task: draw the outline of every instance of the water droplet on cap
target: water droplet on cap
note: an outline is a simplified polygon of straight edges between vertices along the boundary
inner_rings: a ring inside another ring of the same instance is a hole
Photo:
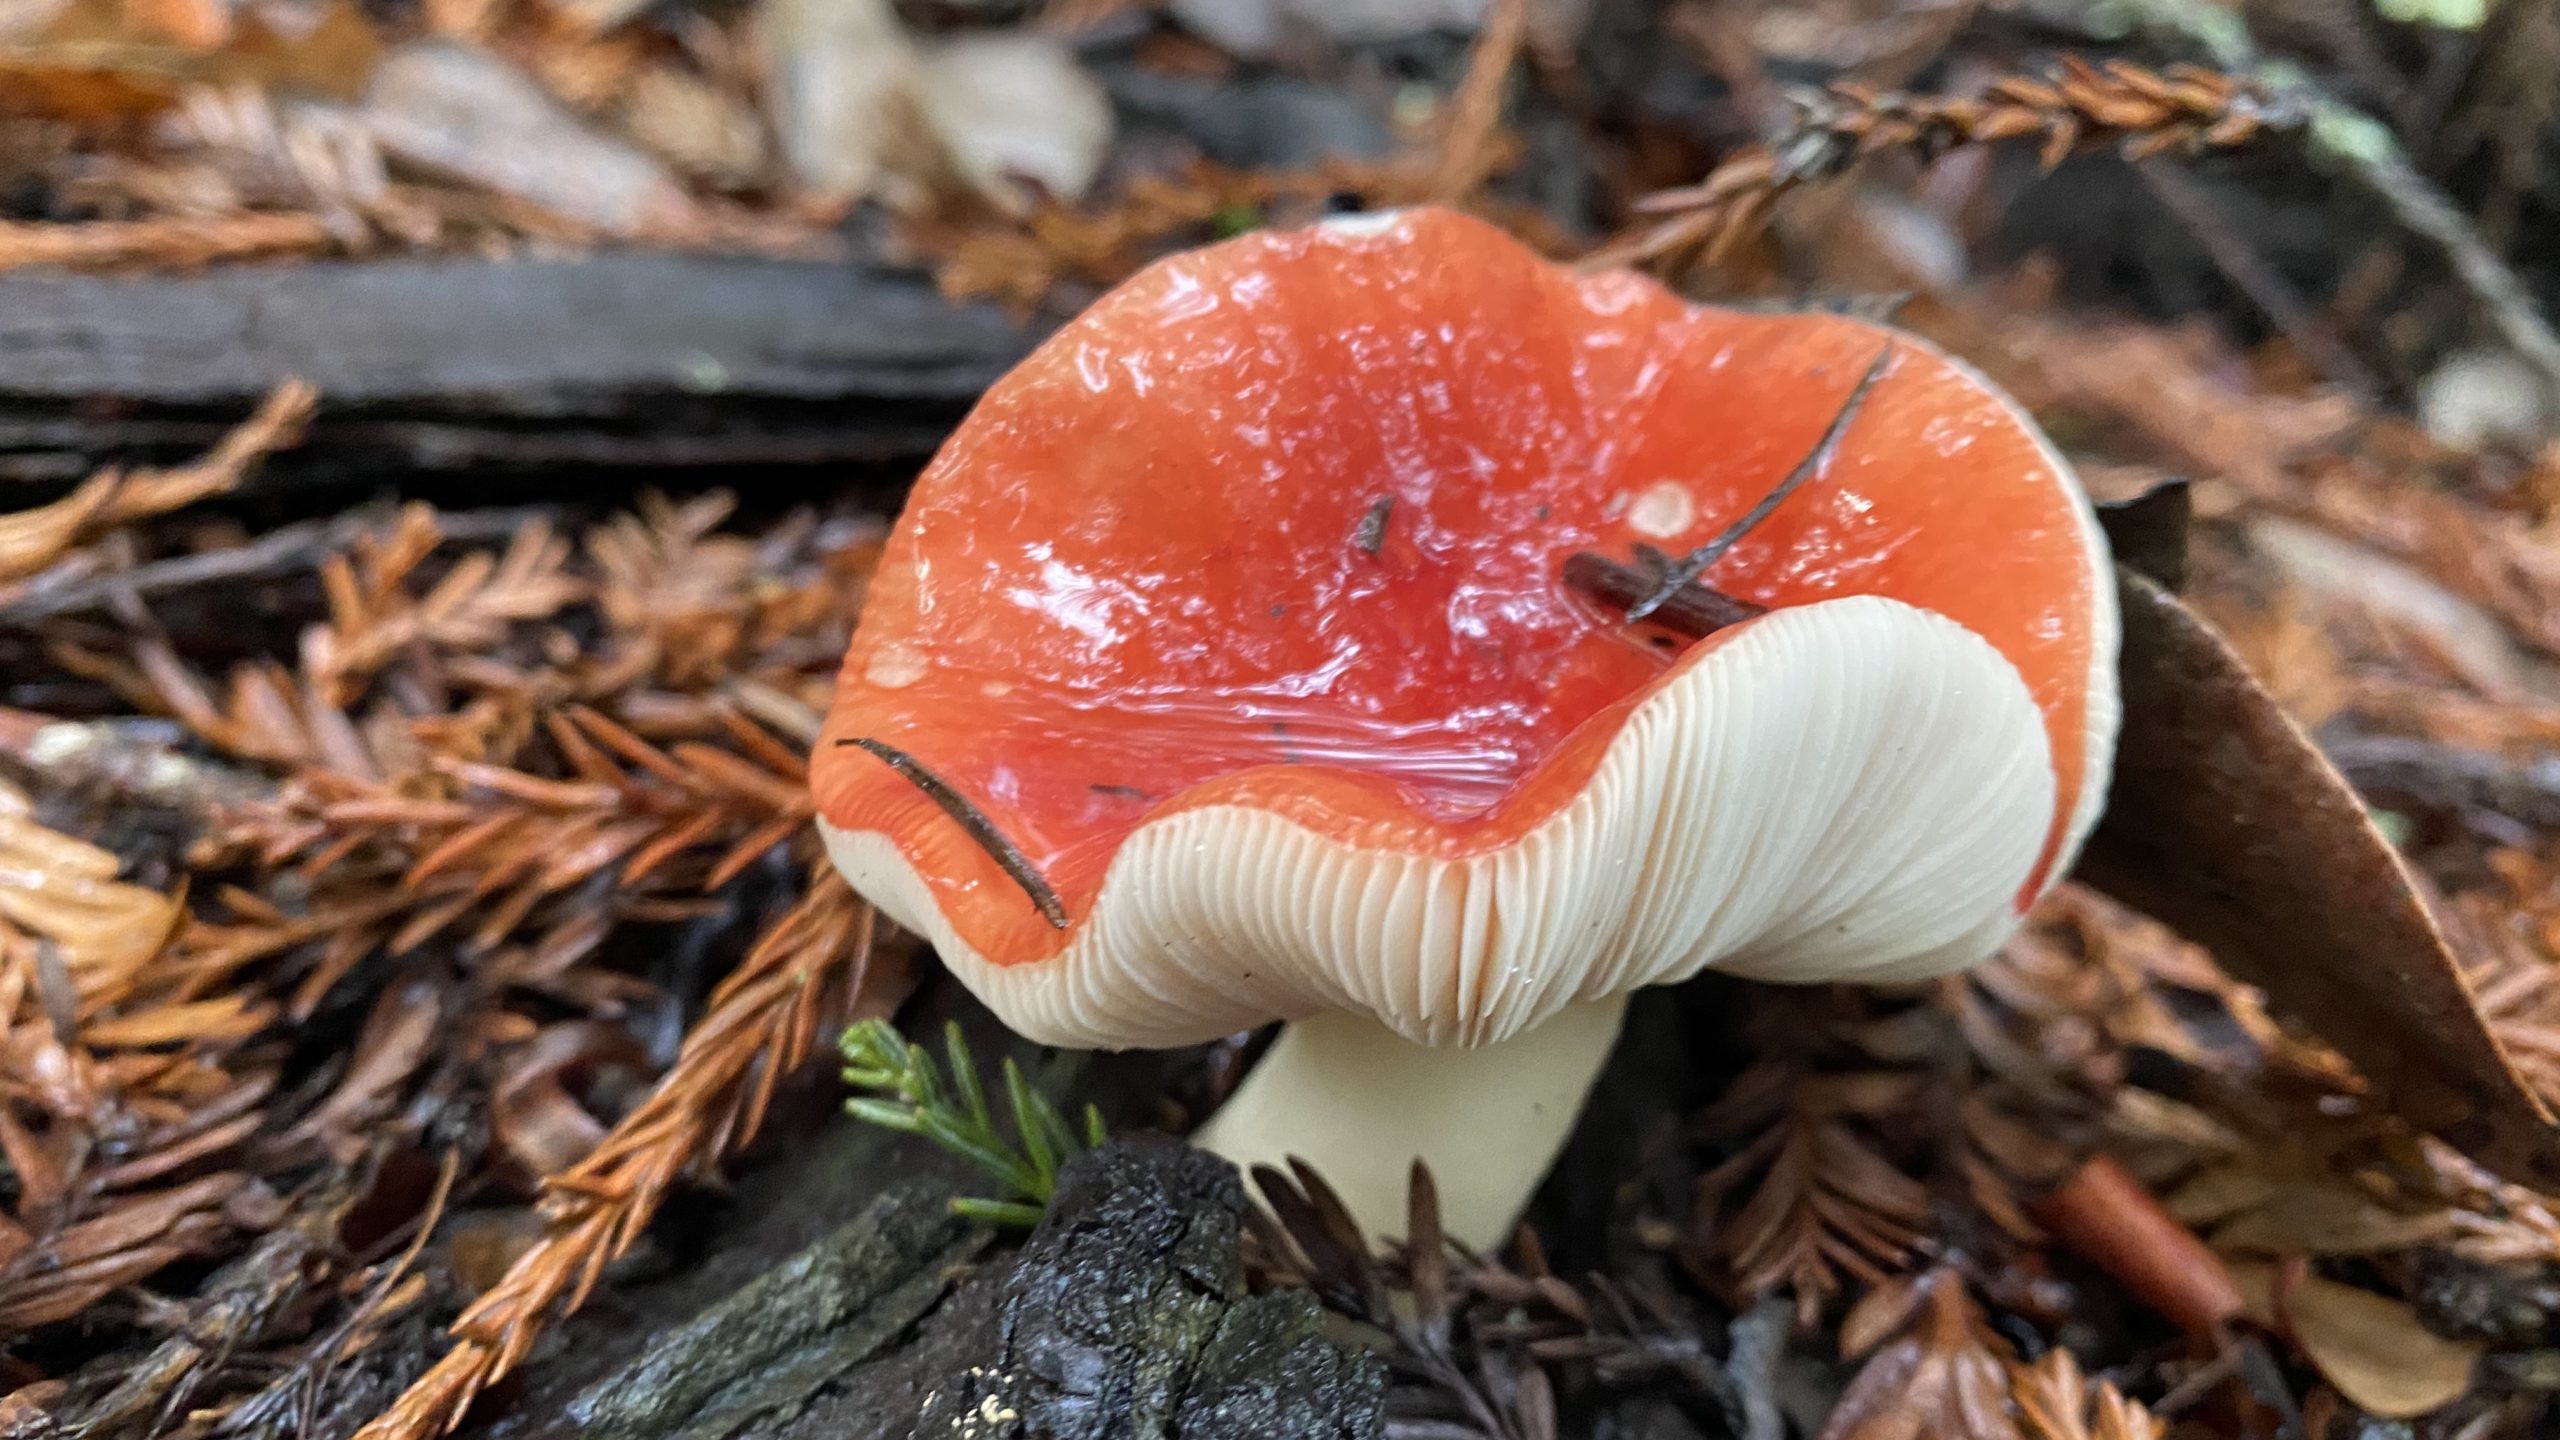
[[[1694,499],[1688,490],[1676,482],[1666,480],[1650,487],[1636,496],[1626,515],[1627,525],[1639,533],[1655,539],[1667,539],[1686,531],[1694,522],[1696,511]]]
[[[885,689],[900,689],[914,684],[925,676],[931,664],[922,652],[911,646],[889,642],[875,651],[864,671],[866,683]]]

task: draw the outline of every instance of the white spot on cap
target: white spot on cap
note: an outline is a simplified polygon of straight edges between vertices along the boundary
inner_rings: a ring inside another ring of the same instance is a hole
[[[1626,515],[1627,522],[1632,529],[1651,538],[1666,539],[1686,531],[1694,521],[1696,512],[1694,498],[1688,490],[1676,482],[1666,480],[1650,487],[1636,496]]]
[[[1355,239],[1385,236],[1400,229],[1406,217],[1402,210],[1391,209],[1380,211],[1342,214],[1329,217],[1320,222],[1318,228],[1328,235]]]
[[[892,643],[881,646],[873,655],[865,669],[864,676],[867,683],[883,689],[902,689],[922,679],[930,669],[930,662],[922,652],[908,645]]]
[[[990,699],[1001,699],[1011,694],[1016,687],[1010,682],[998,680],[985,682],[981,687],[982,695]]]

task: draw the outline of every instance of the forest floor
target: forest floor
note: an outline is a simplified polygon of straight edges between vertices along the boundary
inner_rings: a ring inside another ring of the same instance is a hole
[[[0,902],[0,1433],[13,1436],[860,1435],[1389,1434],[1404,1437],[2527,1437],[2560,1426],[2559,1177],[2560,948],[2560,210],[2560,4],[1767,0],[23,0],[0,10]],[[1242,229],[1426,200],[1474,209],[1558,259],[1640,265],[1701,300],[1881,313],[1975,364],[2035,413],[2104,502],[2188,481],[2183,592],[2295,726],[2357,790],[2405,874],[2311,780],[2237,837],[2281,883],[2241,901],[2326,928],[2226,938],[2123,886],[2067,885],[1983,968],[1920,990],[1776,989],[1711,977],[1649,994],[1520,1242],[1490,1257],[1355,1236],[1293,1186],[1250,1213],[1232,1177],[1141,1143],[1075,1162],[1029,1237],[948,1214],[987,1181],[924,1142],[846,1119],[829,1058],[848,1023],[882,1016],[937,1049],[945,1020],[1117,1134],[1179,1129],[1230,1086],[1250,1047],[1099,1058],[1024,1048],[834,879],[816,845],[803,765],[902,486],[983,388],[1051,328],[1155,256]]]

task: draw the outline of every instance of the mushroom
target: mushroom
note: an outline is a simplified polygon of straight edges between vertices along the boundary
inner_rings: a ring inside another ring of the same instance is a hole
[[[1627,992],[1715,968],[1772,981],[1917,981],[1985,958],[2066,866],[2099,811],[2116,722],[2114,594],[2103,537],[2067,466],[2010,400],[1926,343],[1844,317],[1700,309],[1631,273],[1575,275],[1471,217],[1422,208],[1250,235],[1158,262],[1099,301],[995,385],[918,480],[879,563],[812,771],[827,849],[854,887],[919,936],[1006,1022],[1033,1041],[1082,1048],[1173,1047],[1289,1022],[1197,1142],[1248,1165],[1303,1156],[1375,1232],[1401,1231],[1411,1161],[1433,1166],[1451,1234],[1479,1247],[1501,1240],[1553,1158],[1614,1038]],[[1694,639],[1566,580],[1566,570],[1683,551],[1736,620]]]

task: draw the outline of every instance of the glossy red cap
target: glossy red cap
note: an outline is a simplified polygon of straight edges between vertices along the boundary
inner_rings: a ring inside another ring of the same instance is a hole
[[[1473,218],[1426,208],[1245,237],[1159,262],[1093,306],[992,389],[918,481],[880,563],[812,772],[830,848],[849,878],[1030,1036],[1077,1045],[1178,1044],[1335,1005],[1369,1010],[1414,1039],[1475,1044],[1517,1031],[1567,1002],[1718,966],[1778,978],[1916,978],[1981,959],[2061,868],[2098,812],[2115,724],[2113,595],[2102,538],[2069,470],[2012,401],[1923,342],[1838,316],[1750,314],[1690,306],[1639,276],[1576,276]],[[1771,613],[1691,645],[1647,632],[1563,584],[1568,555],[1693,548],[1746,511],[1809,452],[1888,339],[1895,349],[1830,462],[1704,578]],[[916,772],[964,800],[977,834]]]

